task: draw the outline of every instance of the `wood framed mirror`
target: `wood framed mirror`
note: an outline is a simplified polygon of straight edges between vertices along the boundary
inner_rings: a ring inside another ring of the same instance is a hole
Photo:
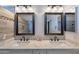
[[[34,13],[16,13],[15,18],[15,31],[16,33],[14,34],[19,35],[34,35],[35,33],[35,24],[34,17]]]
[[[63,14],[64,13],[45,13],[45,35],[63,35],[64,34],[63,29],[63,16],[62,18]]]

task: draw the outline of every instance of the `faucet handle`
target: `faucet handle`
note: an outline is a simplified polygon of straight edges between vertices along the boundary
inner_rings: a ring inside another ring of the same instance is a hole
[[[50,40],[53,41],[52,37]]]
[[[22,40],[25,41],[25,39]]]
[[[59,39],[56,40],[59,41]]]
[[[22,39],[19,40],[22,41]]]
[[[28,39],[27,37],[26,41],[30,40]]]

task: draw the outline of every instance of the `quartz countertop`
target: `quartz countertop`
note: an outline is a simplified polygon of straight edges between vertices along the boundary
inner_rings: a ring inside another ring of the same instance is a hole
[[[18,40],[14,40],[14,38],[9,39],[4,41],[0,41],[0,49],[79,49],[79,44],[77,44],[75,43],[79,41],[76,41],[78,38],[74,37],[79,35],[75,35],[75,33],[68,33],[70,32],[64,34],[67,35],[65,37],[66,39],[65,40],[61,40],[57,42],[57,41],[43,40],[38,41],[40,40],[30,40],[25,42],[21,42]],[[71,36],[72,36],[72,37],[71,38]],[[74,41],[74,40],[75,40],[75,41]]]
[[[68,42],[64,40],[60,40],[59,42],[53,42],[49,40],[40,40],[42,41],[34,40],[30,40],[26,42],[20,42],[15,40],[9,39],[10,40],[6,40],[5,42],[0,43],[0,49],[72,49],[73,48],[74,49],[79,48],[79,46],[77,46],[74,44]]]

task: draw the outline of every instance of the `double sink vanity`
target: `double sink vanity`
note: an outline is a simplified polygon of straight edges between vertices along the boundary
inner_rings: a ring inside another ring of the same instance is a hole
[[[27,11],[23,12],[15,12],[14,16],[15,14],[14,21],[13,19],[10,23],[9,21],[10,24],[7,25],[13,24],[9,27],[12,27],[9,29],[14,30],[10,32],[15,34],[12,34],[12,36],[8,35],[10,36],[3,34],[4,35],[0,38],[4,38],[2,37],[6,38],[7,36],[10,37],[12,37],[5,40],[1,41],[0,40],[1,44],[0,42],[0,48],[18,49],[30,49],[28,48],[34,49],[32,48],[37,49],[38,47],[38,49],[42,48],[40,49],[51,49],[56,48],[60,49],[65,48],[63,49],[70,48],[78,48],[78,44],[76,44],[76,40],[74,41],[72,40],[76,39],[79,39],[77,38],[76,37],[77,34],[75,34],[75,12],[64,12],[66,11],[62,12],[46,12],[44,9],[43,11],[44,7],[47,8],[51,6],[43,6],[35,5],[37,6],[21,5],[17,5],[19,6],[15,6],[19,8],[20,6],[20,8],[23,7],[27,9],[26,7],[33,7],[34,12],[30,11],[29,13],[29,11],[25,12]],[[57,7],[62,8],[60,7],[64,7],[66,6],[58,5],[52,5],[53,6],[53,7]],[[40,9],[38,8],[39,6],[40,8]],[[72,39],[71,38],[72,35]]]

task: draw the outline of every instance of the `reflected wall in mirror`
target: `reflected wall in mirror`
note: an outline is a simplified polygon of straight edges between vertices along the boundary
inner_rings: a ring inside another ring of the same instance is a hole
[[[16,35],[34,35],[34,13],[16,13]]]
[[[64,21],[65,25],[65,31],[75,32],[75,13],[65,13],[65,23]]]
[[[63,26],[62,13],[45,13],[45,34],[52,35],[63,35]]]

